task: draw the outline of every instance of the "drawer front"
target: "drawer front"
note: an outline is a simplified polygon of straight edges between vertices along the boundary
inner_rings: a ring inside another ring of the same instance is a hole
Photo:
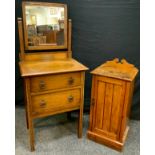
[[[80,85],[81,83],[81,73],[79,72],[75,72],[77,73],[69,73],[53,75],[49,75],[36,77],[32,77],[30,81],[31,81],[30,86],[31,92],[38,92],[50,90],[55,89],[63,88],[67,88]]]
[[[50,93],[48,94],[44,94],[40,95],[32,96],[31,100],[32,102],[32,113],[35,114],[42,114],[46,112],[55,111],[66,110],[64,109],[78,107],[80,105],[81,97],[81,89],[79,88],[80,89],[75,89],[63,91]]]

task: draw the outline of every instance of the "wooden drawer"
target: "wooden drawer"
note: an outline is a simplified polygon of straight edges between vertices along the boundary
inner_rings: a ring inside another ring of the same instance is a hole
[[[81,83],[81,72],[77,72],[73,73],[62,74],[54,75],[49,75],[36,77],[32,77],[30,81],[30,86],[31,92],[37,92],[50,90],[55,89],[71,87],[80,85]]]
[[[59,111],[64,110],[70,108],[78,107],[80,105],[81,97],[81,89],[79,88],[75,89],[74,89],[62,91],[56,92],[45,94],[32,96],[31,101],[32,99],[32,112],[34,115],[37,114],[46,114],[46,112]]]

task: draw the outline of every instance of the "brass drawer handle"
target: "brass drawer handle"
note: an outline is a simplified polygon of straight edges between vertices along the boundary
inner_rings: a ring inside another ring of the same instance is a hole
[[[71,94],[68,98],[68,101],[71,102],[75,99],[74,98]]]
[[[39,84],[39,86],[41,90],[44,89],[45,89],[45,85],[46,85],[44,81],[42,79]]]
[[[74,83],[74,80],[71,76],[68,81],[68,84],[71,85]]]
[[[46,102],[43,100],[41,100],[40,105],[41,108],[44,108],[46,106]]]

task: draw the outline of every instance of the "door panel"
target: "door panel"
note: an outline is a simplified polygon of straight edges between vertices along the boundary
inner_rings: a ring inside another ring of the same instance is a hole
[[[104,109],[104,100],[101,99],[104,99],[105,91],[105,83],[101,81],[100,81],[99,85],[97,87],[97,92],[101,94],[97,96],[97,100],[96,109],[97,113],[95,122],[96,128],[101,129],[102,129],[103,122],[102,117],[103,119],[103,111],[100,109]]]
[[[106,88],[104,102],[105,102],[104,105],[105,105],[103,111],[104,115],[103,116],[103,124],[102,129],[106,131],[109,131],[110,127],[111,109],[112,111],[111,107],[112,108],[113,91],[113,84],[106,83]]]
[[[109,131],[113,133],[118,134],[119,127],[121,122],[120,123],[121,119],[121,115],[122,113],[121,111],[123,106],[122,105],[122,101],[120,100],[124,97],[122,96],[123,94],[122,86],[116,85],[114,85],[113,94],[113,101],[111,113],[111,116],[110,125],[111,123]]]
[[[123,104],[125,88],[125,82],[119,81],[114,80],[114,83],[112,78],[107,78],[109,79],[102,77],[97,77],[95,83],[95,90],[94,97],[95,101],[93,117],[93,131],[97,132],[99,134],[103,134],[110,137],[114,139],[118,139],[119,138],[120,128],[121,124],[122,116],[121,116],[123,108]]]

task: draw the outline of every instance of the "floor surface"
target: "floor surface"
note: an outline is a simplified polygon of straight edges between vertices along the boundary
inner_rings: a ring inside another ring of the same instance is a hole
[[[25,112],[24,108],[22,107],[17,106],[16,109],[16,118],[15,127],[16,131],[15,135],[16,139],[15,140],[16,144],[15,146],[16,151],[16,155],[139,155],[140,153],[140,123],[141,122],[137,121],[130,120],[130,128],[126,143],[125,144],[123,151],[121,153],[105,146],[94,142],[86,138],[86,132],[88,128],[88,121],[89,115],[85,113],[83,120],[83,137],[80,139],[77,138],[77,118],[76,113],[72,113],[72,117],[71,121],[67,120],[66,114],[57,115],[44,118],[35,120],[34,124],[35,126],[35,152],[30,152],[28,130],[26,129]]]

